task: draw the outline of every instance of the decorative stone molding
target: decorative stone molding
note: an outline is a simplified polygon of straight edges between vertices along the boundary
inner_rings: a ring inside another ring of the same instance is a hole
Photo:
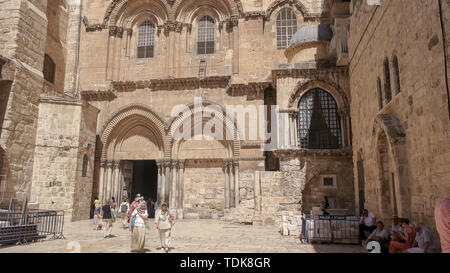
[[[86,31],[87,32],[100,31],[107,28],[105,24],[90,24],[88,19],[85,15],[82,20],[84,25],[85,25]]]
[[[143,89],[147,88],[154,91],[161,90],[178,90],[187,89],[210,88],[226,88],[229,84],[231,77],[229,76],[210,76],[212,77],[198,78],[179,78],[157,79],[145,81],[136,81],[116,82],[112,82],[112,88],[118,92],[129,92],[134,91],[138,89]]]
[[[116,98],[117,97],[116,92],[109,90],[100,90],[96,91],[92,90],[86,90],[81,92],[81,96],[83,100],[88,101],[110,101]]]
[[[16,67],[15,62],[1,55],[0,56],[0,81],[8,81],[13,82],[14,80],[16,69]]]
[[[307,9],[301,1],[297,0],[274,0],[267,9],[265,18],[267,21],[271,19],[270,18],[273,12],[279,7],[283,5],[286,5],[293,6],[302,13],[303,17],[307,18],[312,16],[311,15]]]
[[[272,82],[251,82],[247,84],[230,84],[227,91],[233,96],[237,95],[250,94],[255,94],[257,98],[263,96],[264,96],[264,91],[272,86]]]
[[[353,153],[351,149],[347,149],[325,150],[302,149],[299,148],[292,148],[288,149],[282,149],[274,150],[273,152],[276,157],[281,159],[283,160],[298,157],[312,156],[315,157],[348,157],[352,158]]]
[[[403,129],[399,121],[394,115],[390,114],[381,114],[376,117],[375,120],[372,133],[373,136],[376,136],[377,133],[381,131],[381,130],[385,132],[391,144],[402,143],[406,141],[406,134]]]

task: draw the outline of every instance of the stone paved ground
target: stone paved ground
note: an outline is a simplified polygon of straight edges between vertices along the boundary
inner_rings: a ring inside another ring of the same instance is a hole
[[[302,245],[296,237],[282,237],[274,227],[258,227],[246,225],[229,224],[218,220],[180,220],[175,225],[172,232],[173,238],[172,245],[174,249],[170,252],[175,253],[270,253],[356,253],[366,252],[360,246],[341,245]],[[130,235],[127,229],[122,229],[116,221],[113,231],[115,238],[104,239],[101,231],[93,231],[91,221],[80,221],[65,224],[65,240],[48,240],[27,245],[17,246],[0,247],[0,253],[58,253],[71,252],[69,245],[79,245],[81,253],[130,253]],[[161,253],[157,248],[159,244],[159,237],[152,221],[149,229],[147,229],[146,240],[146,247],[152,253]]]

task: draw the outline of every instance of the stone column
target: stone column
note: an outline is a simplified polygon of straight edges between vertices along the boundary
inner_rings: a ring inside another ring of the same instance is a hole
[[[107,169],[106,188],[106,194],[104,202],[105,201],[110,200],[112,196],[112,188],[113,174],[113,170],[114,162],[112,161],[108,161],[107,164]]]
[[[114,189],[113,196],[115,197],[116,203],[120,204],[120,194],[119,196],[120,188],[120,161],[118,160],[114,162]]]
[[[234,203],[235,207],[238,207],[240,202],[240,193],[239,174],[239,160],[238,162],[237,160],[233,162],[234,168],[234,195],[235,199]]]
[[[176,205],[177,186],[178,182],[177,180],[178,176],[178,161],[176,160],[172,160],[170,164],[171,168],[171,177],[170,181],[171,185],[169,195],[170,206],[171,210],[175,210],[177,208]]]
[[[238,22],[238,18],[233,18],[231,22],[233,32],[233,58],[232,73],[235,74],[239,74],[239,52],[240,48],[239,41],[239,33]]]
[[[177,206],[178,210],[177,215],[179,219],[183,219],[184,218],[183,213],[184,192],[184,175],[185,161],[183,160],[179,160],[178,163],[178,202]]]
[[[293,126],[294,136],[294,142],[293,146],[295,147],[299,147],[298,136],[298,124],[297,120],[298,116],[298,112],[294,112],[296,113],[293,113],[293,124],[294,128]]]
[[[162,184],[163,178],[163,165],[161,162],[157,161],[158,172],[157,185],[157,200],[156,204],[157,208],[159,208],[162,202],[163,198],[163,182]]]
[[[229,165],[229,160],[224,160],[224,167],[223,165],[224,171],[224,175],[225,179],[224,180],[224,195],[225,205],[225,209],[229,209],[230,205],[230,199],[229,201],[230,193],[230,187],[229,183],[230,181],[229,176],[230,178]]]
[[[104,191],[104,187],[105,183],[104,182],[105,178],[106,166],[106,161],[102,160],[100,163],[99,183],[98,192],[98,197],[100,202],[103,203],[104,201],[105,192]]]
[[[170,178],[171,168],[171,164],[170,160],[166,160],[164,164],[165,168],[165,178],[164,185],[165,183],[164,190],[164,202],[168,203],[169,206],[170,198],[169,200],[170,186]]]
[[[229,198],[230,208],[234,208],[235,206],[235,192],[234,173],[234,168],[233,170],[234,165],[234,161],[230,161],[229,166],[229,189],[230,187],[229,193],[230,191]]]

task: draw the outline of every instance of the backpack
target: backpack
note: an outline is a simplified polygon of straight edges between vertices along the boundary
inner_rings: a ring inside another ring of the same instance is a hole
[[[124,213],[127,212],[128,207],[127,204],[123,203],[120,208],[120,211]]]

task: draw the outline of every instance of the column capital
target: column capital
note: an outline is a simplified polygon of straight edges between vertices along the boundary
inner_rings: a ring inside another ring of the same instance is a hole
[[[114,166],[114,161],[109,160],[107,161],[106,162],[106,166],[109,168],[113,168]]]
[[[184,169],[185,167],[185,160],[184,159],[182,160],[178,160],[178,168],[180,169]]]
[[[106,167],[107,161],[105,160],[101,160],[100,163],[100,167],[102,168]]]

